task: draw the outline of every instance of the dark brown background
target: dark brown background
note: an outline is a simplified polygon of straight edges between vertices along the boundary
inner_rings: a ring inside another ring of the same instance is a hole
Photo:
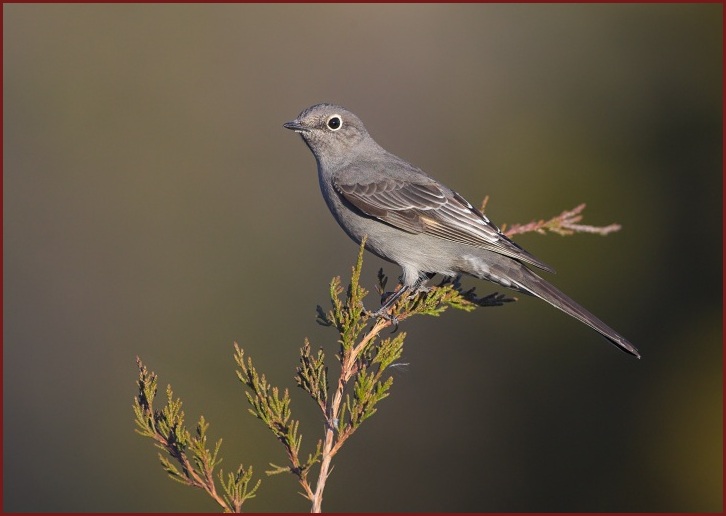
[[[249,416],[232,361],[232,341],[239,341],[274,383],[292,388],[297,352],[306,335],[333,355],[336,335],[314,323],[314,305],[325,302],[330,277],[348,272],[357,250],[329,215],[318,190],[313,158],[298,137],[281,127],[307,106],[322,101],[339,102],[360,115],[378,142],[464,194],[473,204],[491,194],[488,213],[496,223],[527,222],[587,202],[585,223],[624,225],[613,237],[525,235],[517,240],[559,272],[553,281],[633,341],[644,354],[641,362],[618,352],[585,327],[535,299],[500,308],[407,321],[406,371],[397,373],[392,394],[337,458],[323,507],[330,511],[722,511],[721,277],[722,7],[718,5],[10,5],[4,8],[4,506],[6,511],[215,511],[203,494],[166,480],[151,442],[134,435],[131,410],[137,353],[182,397],[191,423],[203,412],[215,437],[224,436],[224,467],[251,463],[261,475],[268,462],[283,463],[282,449],[258,421]],[[266,478],[251,511],[308,511],[290,476]],[[323,423],[302,392],[293,388],[294,409],[303,420],[304,447],[318,438]],[[363,279],[372,287],[379,261],[368,256]],[[399,268],[385,265],[394,280]]]

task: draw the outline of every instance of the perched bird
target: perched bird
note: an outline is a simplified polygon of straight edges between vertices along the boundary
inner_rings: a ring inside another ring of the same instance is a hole
[[[386,260],[400,265],[402,269],[402,287],[388,299],[376,314],[385,317],[390,306],[404,293],[417,291],[429,277],[438,274],[450,277],[462,273],[495,283],[522,293],[538,297],[597,331],[621,350],[640,358],[637,349],[619,334],[569,297],[528,268],[526,263],[549,272],[554,271],[503,234],[486,216],[457,193],[426,174],[421,170],[387,151],[375,142],[357,116],[339,105],[317,104],[303,111],[295,120],[285,123],[283,127],[298,132],[316,158],[320,188],[329,209],[344,231],[358,244],[366,237],[366,249]]]

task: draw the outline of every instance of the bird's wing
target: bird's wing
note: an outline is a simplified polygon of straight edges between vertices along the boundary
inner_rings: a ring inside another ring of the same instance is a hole
[[[407,232],[415,234],[426,233],[443,239],[489,250],[526,262],[550,272],[554,270],[533,256],[507,237],[482,213],[457,193],[446,188],[427,176],[410,180],[388,177],[378,178],[374,180],[351,179],[351,174],[332,178],[335,190],[361,212]]]

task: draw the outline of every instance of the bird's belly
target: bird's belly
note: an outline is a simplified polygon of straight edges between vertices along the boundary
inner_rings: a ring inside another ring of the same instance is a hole
[[[377,219],[356,214],[351,221],[350,212],[346,219],[347,224],[340,223],[339,214],[334,214],[340,225],[352,240],[359,244],[366,237],[366,249],[383,259],[400,265],[405,269],[436,273],[452,276],[457,273],[455,266],[458,251],[453,248],[462,246],[425,234],[412,234],[391,226]]]

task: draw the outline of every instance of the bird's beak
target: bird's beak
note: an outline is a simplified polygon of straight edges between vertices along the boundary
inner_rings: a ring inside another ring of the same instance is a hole
[[[294,121],[287,122],[283,124],[283,127],[288,129],[293,130],[298,133],[308,132],[309,130],[308,128],[300,124],[297,120],[292,120]]]

